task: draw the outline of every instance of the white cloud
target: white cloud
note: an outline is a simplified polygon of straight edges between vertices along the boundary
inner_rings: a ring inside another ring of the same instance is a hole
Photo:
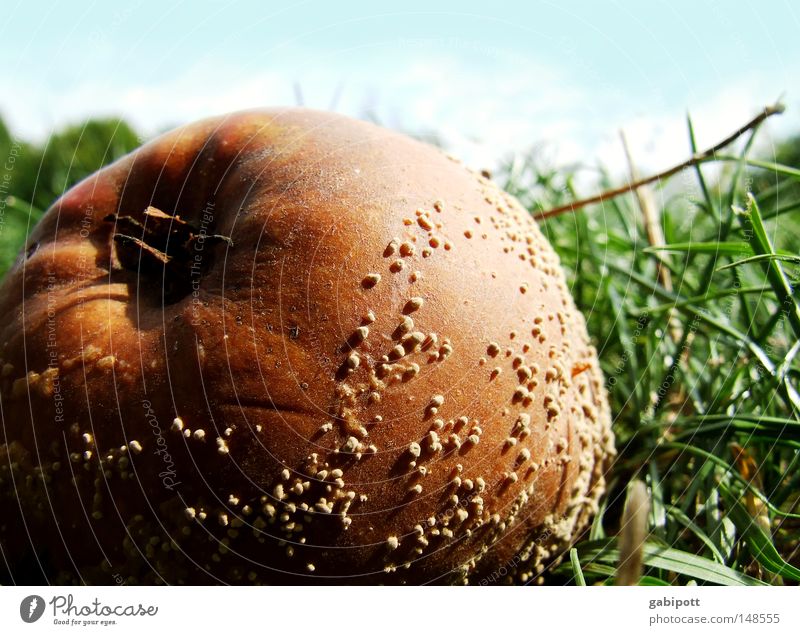
[[[724,139],[757,114],[760,109],[776,98],[757,82],[744,79],[737,83],[726,87],[723,91],[689,106],[698,149],[703,150]],[[618,127],[624,130],[635,161],[649,173],[667,168],[688,158],[690,154],[689,136],[685,112],[670,112],[663,110],[649,114],[633,116],[621,122]],[[611,130],[596,147],[596,154],[609,165],[625,165],[625,159],[617,130]],[[769,133],[775,133],[776,138],[798,128],[798,114],[790,111],[781,118],[771,120],[759,138],[762,148],[770,144],[774,137]]]
[[[372,64],[340,64],[338,75],[322,65],[293,73],[199,64],[169,81],[88,80],[61,91],[27,82],[9,86],[14,99],[4,103],[5,113],[14,129],[23,135],[43,137],[55,126],[97,115],[122,115],[149,136],[168,126],[220,113],[259,106],[294,104],[294,83],[301,85],[306,105],[327,109],[335,92],[344,86],[337,110],[346,114],[361,116],[366,104],[372,104],[380,121],[413,132],[437,132],[452,152],[475,167],[491,167],[501,158],[543,143],[557,162],[579,161],[592,165],[599,160],[621,174],[625,166],[618,131],[624,128],[635,159],[644,173],[664,168],[689,156],[684,107],[691,108],[701,148],[713,143],[737,128],[772,96],[768,78],[743,77],[717,94],[701,94],[694,103],[672,106],[681,99],[664,100],[663,95],[626,95],[611,87],[600,93],[591,92],[562,69],[544,66],[533,60],[520,58],[486,61],[485,51],[477,68],[466,56],[425,46],[424,42],[404,55]],[[777,129],[796,129],[798,116],[790,113]]]

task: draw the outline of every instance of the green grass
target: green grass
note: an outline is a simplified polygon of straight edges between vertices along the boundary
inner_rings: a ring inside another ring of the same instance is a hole
[[[141,141],[131,127],[119,119],[92,120],[83,125],[69,126],[56,132],[41,143],[33,143],[15,138],[0,119],[0,277],[4,274],[14,261],[30,230],[55,199],[77,182],[139,146]]]
[[[800,489],[800,396],[796,388],[800,367],[800,312],[794,288],[800,278],[800,156],[797,143],[786,142],[776,156],[749,156],[756,130],[740,152],[718,157],[716,177],[709,178],[709,161],[660,186],[655,197],[666,246],[650,245],[636,198],[626,195],[545,221],[540,226],[559,253],[577,303],[587,317],[589,329],[599,351],[614,415],[619,457],[609,476],[609,491],[591,529],[556,569],[552,581],[570,584],[612,584],[618,557],[616,536],[626,488],[632,479],[644,479],[650,493],[649,537],[644,552],[645,570],[640,584],[794,584],[800,580],[800,517],[797,509]],[[7,187],[0,227],[0,276],[9,267],[33,225],[52,200],[81,178],[139,145],[138,137],[123,121],[100,121],[60,131],[43,144],[18,143],[0,123],[0,156],[7,158],[17,145],[14,169],[2,168]],[[581,198],[575,184],[578,168],[546,167],[533,156],[509,160],[496,179],[535,213]],[[601,188],[618,186],[600,169]],[[670,274],[671,288],[659,274],[659,266]],[[690,123],[687,133],[687,153],[694,141]],[[734,448],[745,451],[737,463]]]
[[[800,396],[797,391],[800,317],[795,286],[798,281],[800,178],[796,142],[787,142],[777,157],[749,157],[756,130],[738,155],[719,157],[715,179],[708,178],[709,162],[694,168],[693,182],[661,183],[654,196],[666,246],[650,246],[641,211],[634,196],[626,195],[542,222],[541,227],[559,253],[577,303],[588,319],[588,327],[599,351],[612,406],[619,457],[609,477],[611,486],[602,511],[588,534],[557,572],[565,583],[612,584],[618,557],[616,538],[626,485],[633,479],[644,479],[652,498],[643,584],[796,584],[800,579],[798,494],[800,490]],[[501,183],[537,214],[593,192],[575,192],[576,169],[548,169],[529,157],[509,161],[500,174]],[[670,273],[671,289],[659,275],[658,264]],[[604,188],[616,186],[601,170]],[[687,150],[695,151],[690,123]],[[746,453],[738,463],[734,450],[740,448]]]

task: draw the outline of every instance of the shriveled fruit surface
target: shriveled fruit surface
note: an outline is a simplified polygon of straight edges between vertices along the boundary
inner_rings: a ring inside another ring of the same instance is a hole
[[[0,393],[3,429],[0,448],[0,543],[9,568],[5,581],[184,583],[472,583],[530,580],[586,526],[604,489],[603,473],[613,452],[608,409],[595,354],[551,248],[518,202],[432,147],[363,122],[306,110],[265,110],[203,121],[166,134],[78,185],[51,207],[0,290]]]

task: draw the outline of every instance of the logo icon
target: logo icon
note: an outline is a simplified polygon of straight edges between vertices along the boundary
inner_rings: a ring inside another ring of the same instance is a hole
[[[36,595],[31,595],[24,598],[20,605],[20,615],[22,620],[27,623],[31,623],[35,622],[42,617],[45,609],[45,603],[43,597]]]

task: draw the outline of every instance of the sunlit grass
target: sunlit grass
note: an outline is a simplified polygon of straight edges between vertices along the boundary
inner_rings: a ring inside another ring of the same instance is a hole
[[[694,167],[694,184],[662,182],[654,195],[666,245],[650,245],[636,197],[626,195],[542,222],[541,226],[562,259],[576,302],[585,315],[600,356],[614,415],[619,457],[609,476],[611,486],[602,513],[567,561],[557,568],[560,582],[581,583],[578,569],[587,583],[609,583],[614,579],[618,556],[616,535],[626,486],[633,478],[646,481],[651,498],[643,584],[779,584],[800,582],[798,493],[800,433],[797,354],[800,349],[800,319],[794,286],[800,278],[797,212],[800,207],[800,172],[795,165],[781,165],[775,157],[751,157],[755,130],[738,156],[720,156],[713,181],[707,177],[708,163]],[[575,169],[545,168],[532,157],[509,161],[499,177],[507,189],[520,198],[534,214],[581,198],[575,190]],[[690,123],[686,153],[696,152]],[[659,266],[668,270],[669,285],[659,273]],[[619,186],[605,177],[601,187]]]

